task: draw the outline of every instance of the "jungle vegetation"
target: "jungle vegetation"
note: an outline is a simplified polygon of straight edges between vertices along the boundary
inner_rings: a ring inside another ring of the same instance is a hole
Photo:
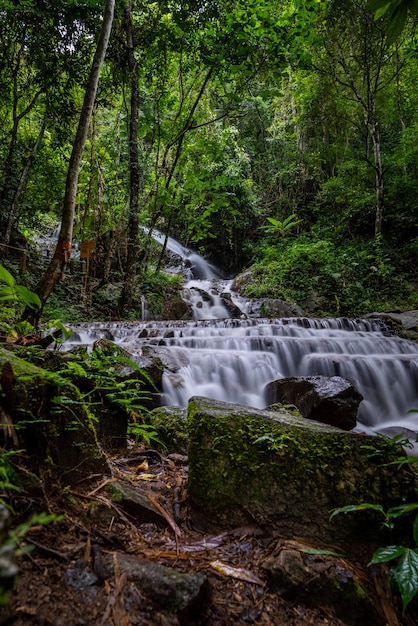
[[[315,315],[361,315],[369,311],[418,308],[416,265],[418,250],[418,49],[415,0],[348,0],[186,0],[115,0],[2,0],[0,8],[0,262],[16,276],[21,248],[32,250],[39,234],[62,224],[57,249],[48,266],[21,265],[19,282],[37,292],[49,316],[76,318],[69,289],[60,272],[66,272],[72,245],[90,240],[96,248],[88,269],[97,282],[88,304],[99,307],[106,285],[116,281],[121,286],[111,314],[123,317],[138,317],[141,293],[162,297],[168,278],[161,274],[162,257],[143,227],[157,228],[214,260],[229,277],[251,266],[253,279],[245,286],[247,296],[288,298],[303,306],[316,299]],[[74,262],[74,270],[83,285],[81,265]]]

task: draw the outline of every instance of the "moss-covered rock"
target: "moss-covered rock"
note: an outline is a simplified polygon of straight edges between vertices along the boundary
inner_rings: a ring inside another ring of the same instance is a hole
[[[155,409],[148,414],[147,418],[147,422],[154,428],[158,435],[158,439],[164,447],[167,453],[175,453],[186,454],[188,445],[187,411],[185,408],[173,406],[173,407],[164,406]]]
[[[8,415],[16,430],[19,444],[31,458],[35,466],[50,470],[51,474],[62,479],[65,484],[69,484],[80,475],[108,471],[108,467],[97,440],[94,417],[85,405],[77,388],[57,375],[19,357],[9,350],[0,348],[0,363],[2,395],[0,400],[4,413]]]
[[[359,540],[363,545],[368,542],[379,546],[380,523],[369,514],[338,515],[330,521],[331,509],[362,502],[379,503],[385,508],[413,499],[415,495],[415,481],[395,465],[387,465],[403,452],[385,439],[351,433],[323,424],[292,415],[259,410],[209,399],[195,397],[190,400],[188,408],[189,448],[189,480],[190,500],[196,516],[202,511],[205,517],[220,524],[237,525],[252,521],[278,529],[286,536],[301,536],[340,544]],[[367,554],[372,554],[368,545]]]

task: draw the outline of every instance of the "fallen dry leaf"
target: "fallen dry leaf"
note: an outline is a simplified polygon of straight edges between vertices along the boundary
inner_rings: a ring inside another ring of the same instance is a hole
[[[238,579],[247,582],[253,583],[264,587],[264,582],[250,571],[242,568],[236,568],[228,565],[218,560],[212,561],[209,564],[216,572],[226,576]]]

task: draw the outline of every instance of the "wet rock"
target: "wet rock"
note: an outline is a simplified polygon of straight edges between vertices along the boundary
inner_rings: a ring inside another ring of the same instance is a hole
[[[370,587],[370,581],[358,573],[357,569],[348,562],[330,554],[308,554],[316,551],[307,546],[298,546],[298,542],[289,542],[290,545],[282,545],[262,563],[270,588],[287,600],[309,606],[328,606],[332,608],[337,616],[348,626],[361,626],[365,624],[376,626],[383,626],[386,622],[377,611],[372,601],[373,593]]]
[[[279,299],[260,299],[260,310],[259,312],[261,317],[274,318],[290,317],[295,316],[297,317],[305,315],[303,311],[297,304]]]
[[[290,377],[270,382],[266,385],[265,392],[267,404],[273,404],[278,402],[294,404],[300,411],[303,417],[315,420],[347,430],[353,429],[356,425],[356,418],[359,405],[363,398],[362,396],[349,381],[337,376],[329,377],[319,376],[311,377]]]
[[[173,351],[163,346],[148,345],[142,348],[142,352],[143,356],[153,359],[162,364],[163,369],[167,369],[170,371],[175,372],[182,367],[188,365],[189,359],[185,351],[181,350],[173,352]]]
[[[165,302],[162,309],[161,314],[155,315],[155,319],[168,320],[189,320],[193,319],[193,314],[191,305],[183,300],[180,295],[181,294],[176,294],[176,296]]]
[[[189,501],[192,514],[198,522],[225,527],[244,525],[250,522],[276,529],[286,537],[299,536],[328,542],[335,545],[346,545],[368,560],[374,547],[395,542],[394,535],[388,536],[381,526],[381,517],[373,512],[334,516],[330,521],[330,510],[348,505],[365,502],[380,504],[385,510],[402,502],[415,501],[415,480],[392,463],[403,453],[396,445],[380,438],[349,432],[289,414],[285,415],[199,397],[190,399],[188,407],[189,447]]]
[[[188,623],[188,618],[191,614],[198,613],[206,600],[208,589],[207,578],[203,575],[182,573],[149,560],[140,558],[136,556],[119,553],[117,557],[119,572],[127,575],[128,580],[133,581],[156,609],[161,609],[176,614],[180,617],[180,623]],[[113,567],[113,559],[110,554],[105,564],[111,571]]]
[[[227,309],[229,313],[231,318],[238,318],[242,317],[243,313],[239,307],[234,304],[231,294],[227,292],[224,292],[220,294],[221,296],[222,302]]]

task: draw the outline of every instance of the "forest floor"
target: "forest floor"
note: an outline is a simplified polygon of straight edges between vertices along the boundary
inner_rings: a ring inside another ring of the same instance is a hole
[[[90,477],[74,487],[43,486],[42,493],[20,493],[11,503],[22,519],[47,507],[49,511],[63,516],[62,520],[46,526],[33,526],[27,535],[26,543],[34,549],[19,559],[19,580],[13,591],[8,605],[0,609],[0,624],[19,626],[137,626],[172,626],[187,624],[199,626],[234,626],[246,624],[288,626],[304,625],[331,626],[364,625],[365,621],[359,621],[348,612],[345,619],[341,606],[321,605],[321,598],[306,596],[306,602],[287,600],[270,588],[262,563],[280,546],[297,545],[297,538],[289,542],[271,532],[252,526],[211,533],[204,532],[191,525],[187,503],[187,458],[180,455],[159,456],[134,446],[127,455],[109,458],[112,475]],[[179,572],[205,577],[206,581],[194,605],[178,612],[168,609],[170,591],[162,587],[147,594],[123,564],[133,558],[159,564]],[[144,521],[123,505],[110,499],[109,489],[114,481],[137,486],[150,495],[161,514],[155,521]],[[399,620],[390,607],[387,623],[391,626],[416,624],[415,617]],[[379,594],[375,590],[373,602],[379,615],[386,615]]]

